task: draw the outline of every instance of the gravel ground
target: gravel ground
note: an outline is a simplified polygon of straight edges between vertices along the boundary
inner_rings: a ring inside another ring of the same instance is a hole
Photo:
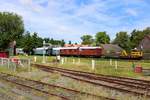
[[[37,70],[32,71],[34,72],[22,72],[17,74],[17,75],[24,77],[33,79],[47,83],[48,83],[61,86],[68,88],[70,88],[85,92],[89,92],[90,93],[104,96],[109,97],[116,98],[114,99],[123,100],[125,96],[126,98],[126,100],[148,100],[150,99],[145,99],[141,97],[134,96],[131,94],[124,93],[118,92],[114,90],[109,89],[104,87],[99,86],[95,86],[84,82],[80,82],[73,79],[71,79],[67,77],[62,76],[58,73],[48,73],[43,71]],[[84,100],[86,98],[83,98],[80,100]]]
[[[73,79],[71,79],[67,77],[61,76],[61,75],[57,73],[53,73],[53,74],[41,71],[37,71],[39,72],[34,72],[28,73],[28,76],[27,73],[19,73],[21,74],[19,75],[24,76],[26,74],[26,77],[36,79],[43,82],[48,83],[55,85],[62,86],[68,88],[70,88],[85,92],[89,92],[90,93],[104,96],[109,97],[110,97],[120,100],[124,99],[124,97],[125,97],[130,100],[142,100],[144,99],[143,98],[135,96],[134,96],[131,94],[124,93],[118,92],[114,90],[109,89],[104,87],[99,86],[95,86],[84,82],[80,82]],[[85,98],[80,97],[83,98],[80,100],[84,100]],[[148,100],[149,99],[145,99],[143,100]]]
[[[60,100],[59,98],[51,96],[48,96],[37,91],[34,91],[29,89],[23,88],[19,86],[17,86],[13,84],[6,82],[2,80],[0,80],[0,100]]]

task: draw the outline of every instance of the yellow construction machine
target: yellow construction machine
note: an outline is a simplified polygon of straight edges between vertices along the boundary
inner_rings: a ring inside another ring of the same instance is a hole
[[[134,59],[141,59],[143,56],[143,52],[142,51],[135,48],[136,49],[132,49],[130,52],[126,53],[128,52],[125,50],[122,51],[120,56],[121,58]]]

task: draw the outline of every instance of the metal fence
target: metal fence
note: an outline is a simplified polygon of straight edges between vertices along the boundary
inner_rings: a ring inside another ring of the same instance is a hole
[[[20,67],[28,68],[28,71],[30,71],[31,64],[31,60],[29,59],[23,59],[9,58],[0,58],[0,67],[5,67],[11,70],[16,71],[17,68],[22,68]]]

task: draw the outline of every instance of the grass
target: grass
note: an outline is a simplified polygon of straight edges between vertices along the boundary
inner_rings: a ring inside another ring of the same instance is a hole
[[[135,96],[132,96],[132,94],[122,93],[118,92],[114,90],[109,89],[104,87],[98,86],[93,85],[85,82],[81,82],[73,79],[67,78],[69,77],[64,77],[60,75],[57,74],[59,73],[54,73],[50,75],[49,78],[41,80],[43,82],[49,83],[52,84],[61,86],[65,87],[70,88],[84,92],[86,92],[98,95],[107,97],[111,97],[115,98],[119,100],[123,100],[123,97],[129,98],[126,100],[144,100],[143,97],[139,98]],[[85,98],[89,98],[88,97],[84,98],[84,96],[80,96],[77,100],[79,100],[80,97],[80,100],[86,100],[84,99],[88,100]],[[95,98],[96,99],[91,98],[87,99],[89,100],[98,100]]]
[[[132,67],[134,62],[135,67],[136,66],[142,66],[143,68],[150,69],[150,60],[127,60],[111,59],[95,58],[87,58],[71,57],[62,57],[63,61],[63,65],[61,60],[60,63],[53,63],[53,60],[57,57],[53,56],[46,56],[46,65],[49,65],[55,67],[60,67],[69,69],[85,71],[97,73],[102,74],[118,76],[132,77],[136,77],[143,76],[143,74],[141,73],[135,73]],[[43,56],[36,56],[37,57],[37,60],[38,61],[34,62],[34,58],[35,56],[17,56],[17,57],[26,59],[30,59],[35,63],[39,63],[42,64]],[[92,60],[95,60],[95,68],[93,71],[92,66]],[[116,66],[116,60],[117,62],[117,69]]]
[[[28,56],[18,55],[20,56],[15,56],[16,58],[27,59],[31,59],[34,63],[34,57],[36,57],[37,61],[35,62],[40,62],[41,63],[43,59],[43,56],[37,56],[31,55],[33,56]],[[52,56],[45,56],[45,58],[47,62],[50,62],[56,57]]]
[[[100,58],[94,59],[95,61],[95,68],[93,71],[92,66],[92,58],[80,58],[80,61],[79,58],[75,58],[71,57],[72,58],[67,58],[67,60],[64,64],[58,63],[60,64],[56,64],[54,65],[53,63],[48,65],[54,66],[61,67],[69,69],[85,71],[97,73],[102,74],[118,76],[135,77],[143,76],[142,75],[142,73],[135,73],[133,70],[132,65],[132,61],[122,60],[117,60],[117,68],[115,66],[115,62],[116,60],[112,60],[112,65],[110,64],[110,60],[108,59],[98,59]],[[135,66],[140,65],[144,68],[150,68],[150,63],[142,61],[136,61],[134,62]],[[74,58],[75,64],[73,61]],[[65,57],[64,59],[66,59]]]
[[[69,57],[63,57],[64,61],[63,65],[62,62],[58,63],[53,63],[52,61],[56,58],[52,56],[48,56],[46,61],[46,65],[65,68],[69,69],[85,71],[97,73],[102,74],[119,76],[134,77],[138,77],[142,76],[142,73],[134,73],[132,67],[132,61],[122,60],[117,60],[118,65],[117,70],[115,67],[115,62],[116,60],[112,60],[112,66],[110,63],[110,59],[94,58],[87,58]],[[75,89],[86,92],[102,95],[109,97],[113,97],[123,99],[124,96],[129,97],[130,100],[138,100],[137,98],[133,97],[133,99],[131,99],[131,95],[127,94],[120,94],[114,90],[107,89],[103,87],[98,86],[94,86],[87,83],[81,82],[65,77],[61,76],[60,74],[56,73],[53,74],[44,72],[34,68],[33,67],[31,72],[27,72],[27,69],[25,68],[18,68],[16,72],[11,71],[6,68],[8,67],[3,67],[0,67],[0,71],[4,72],[11,73],[24,77],[40,81],[56,85],[64,86],[65,87]],[[147,59],[147,61],[134,61],[135,65],[140,65],[145,68],[149,68],[150,67],[150,63]],[[17,56],[17,57],[25,59],[31,59],[33,63],[34,61],[34,56]],[[35,63],[39,63],[42,64],[42,56],[37,56],[37,62]],[[95,60],[95,68],[96,69],[92,70],[91,65],[92,60]],[[81,97],[81,100],[84,100],[88,97]],[[50,100],[53,98],[49,98]],[[120,95],[115,95],[118,94]],[[55,97],[54,100],[56,99]]]
[[[55,67],[60,67],[69,69],[85,71],[89,72],[93,72],[95,73],[108,75],[121,76],[130,77],[134,77],[138,78],[139,77],[143,77],[143,74],[141,73],[135,73],[133,70],[132,65],[133,67],[133,61],[135,66],[142,66],[143,68],[150,69],[150,60],[139,60],[135,61],[127,60],[109,59],[97,58],[88,58],[70,57],[62,57],[63,61],[63,65],[61,60],[60,63],[54,63],[53,60],[57,57],[53,56],[46,56],[46,65],[49,65]],[[34,58],[35,56],[17,56],[17,58],[26,59],[31,59],[33,63],[38,63],[42,64],[43,56],[37,56],[36,55],[37,60],[38,61],[34,62]],[[17,72],[20,72],[27,71],[27,68],[17,68]],[[5,66],[4,68],[0,67],[0,71],[5,71],[9,73],[10,73],[10,69],[9,71]],[[92,60],[96,61],[95,62],[95,67],[93,71],[92,67]],[[116,60],[117,62],[117,69],[116,66]],[[13,72],[12,70],[11,73]]]
[[[2,98],[1,99],[3,98],[5,100],[32,100],[27,97],[20,94],[14,92],[14,91],[12,90],[16,88],[11,84],[12,85],[7,85],[10,84],[2,80],[0,80],[2,85],[3,83],[4,85],[0,87],[0,94]],[[14,87],[14,88],[13,89],[13,87]]]

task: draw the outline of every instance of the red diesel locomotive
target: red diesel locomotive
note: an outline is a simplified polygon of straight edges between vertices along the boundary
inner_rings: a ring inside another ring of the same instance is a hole
[[[101,57],[102,55],[102,48],[100,47],[63,47],[65,48],[61,48],[60,51],[60,55],[63,56],[77,56],[92,57]]]
[[[79,52],[78,47],[63,47],[65,48],[61,48],[60,51],[60,55],[63,56],[78,56],[79,54]]]

